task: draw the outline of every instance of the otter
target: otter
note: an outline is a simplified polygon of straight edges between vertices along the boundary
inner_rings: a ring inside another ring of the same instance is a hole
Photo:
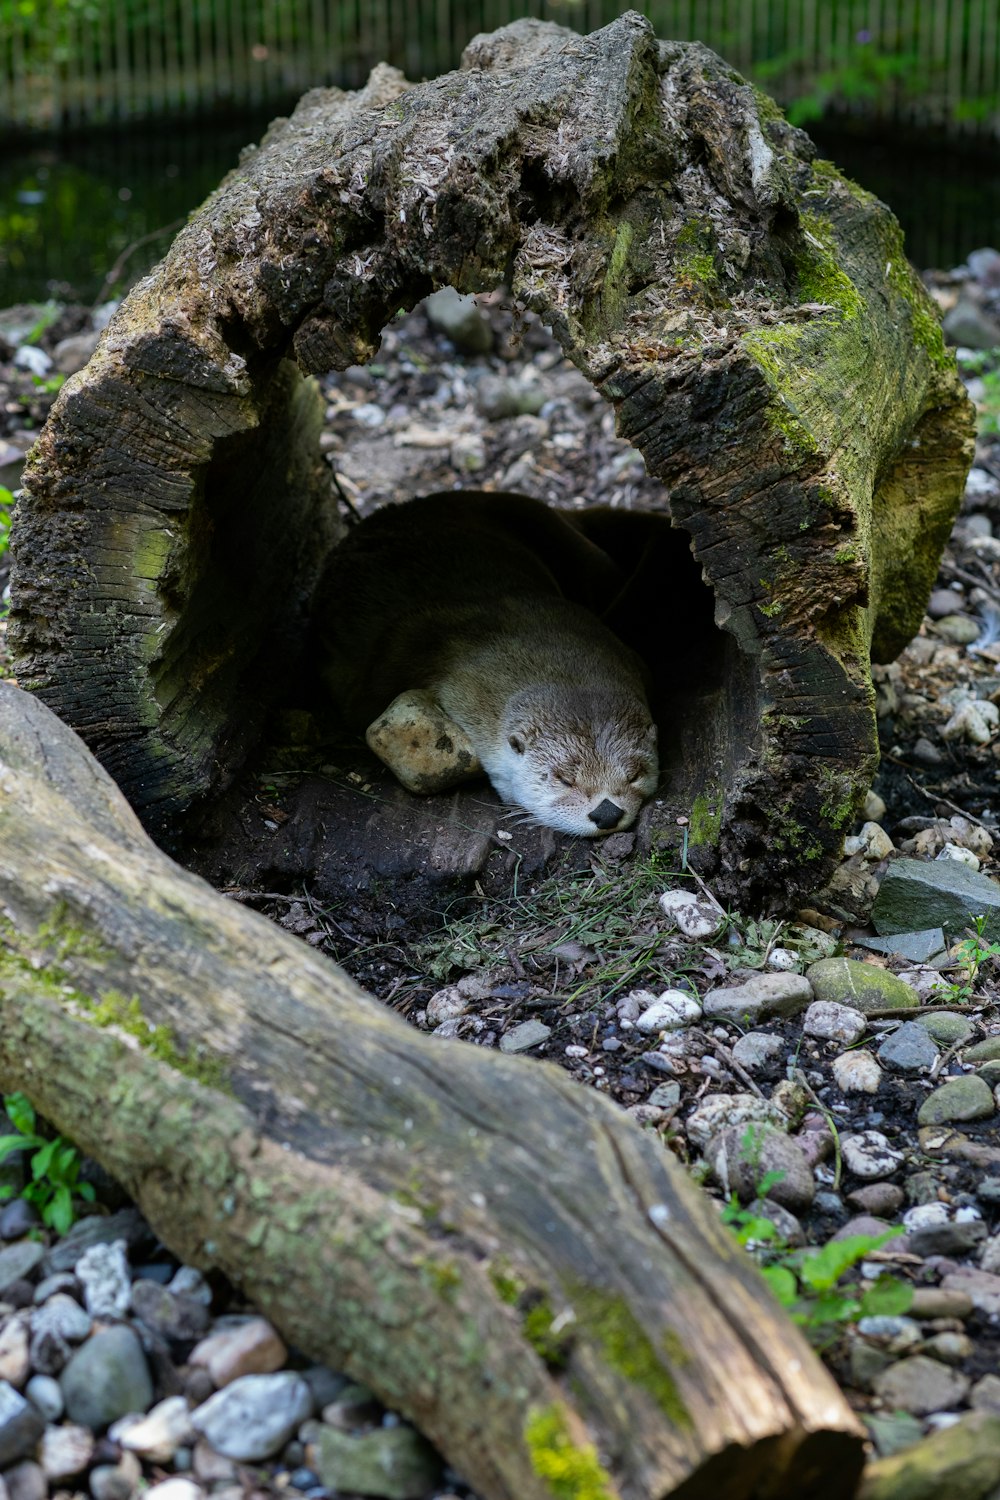
[[[347,726],[364,733],[370,746],[408,789],[424,793],[443,790],[484,771],[502,800],[525,810],[538,824],[589,837],[627,828],[658,783],[656,736],[639,659],[597,617],[597,608],[619,594],[625,580],[620,566],[565,514],[522,495],[468,491],[436,494],[384,507],[360,522],[331,555],[316,593],[313,616],[320,674]]]

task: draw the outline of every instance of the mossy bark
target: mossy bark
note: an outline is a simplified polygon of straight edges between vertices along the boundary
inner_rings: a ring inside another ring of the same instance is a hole
[[[752,905],[784,900],[822,880],[875,768],[877,748],[869,656],[890,657],[916,628],[971,457],[971,410],[943,346],[933,307],[905,260],[898,225],[883,205],[845,181],[768,102],[702,46],[657,42],[646,20],[631,12],[589,37],[525,20],[469,44],[462,71],[416,86],[382,66],[362,92],[314,91],[225,180],[119,312],[87,370],[67,383],[33,454],[14,539],[12,638],[21,678],[82,733],[161,836],[185,808],[233,774],[276,687],[275,626],[295,638],[318,563],[338,533],[315,448],[305,376],[371,358],[387,319],[442,284],[476,292],[507,280],[616,410],[619,428],[664,483],[663,511],[689,534],[694,563],[715,592],[715,623],[728,637],[724,674],[671,716],[690,727],[689,753],[678,755],[673,793],[690,802],[712,785],[727,788],[715,842],[719,893]],[[669,679],[678,643],[653,610],[644,631],[647,657]]]
[[[33,697],[0,682],[0,1086],[24,1089],[49,1120],[100,1161],[130,1190],[165,1243],[191,1263],[223,1269],[302,1351],[346,1370],[419,1425],[486,1500],[550,1500],[557,1495],[653,1500],[672,1495],[849,1500],[861,1465],[861,1432],[836,1387],[667,1149],[597,1093],[577,1087],[555,1068],[417,1034],[304,944],[214,891],[160,854],[82,742]]]

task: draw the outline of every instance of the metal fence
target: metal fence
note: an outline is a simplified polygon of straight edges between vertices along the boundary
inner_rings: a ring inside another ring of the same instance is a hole
[[[359,84],[376,61],[388,60],[416,80],[453,68],[470,37],[528,14],[589,31],[630,7],[614,0],[0,0],[0,127],[61,131],[108,123],[283,106],[311,86]],[[996,0],[661,0],[642,0],[631,7],[646,13],[660,36],[705,41],[805,119],[830,111],[986,134],[1000,131],[1000,3]]]

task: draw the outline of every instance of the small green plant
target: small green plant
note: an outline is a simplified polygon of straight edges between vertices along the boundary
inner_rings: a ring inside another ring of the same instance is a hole
[[[95,1194],[92,1184],[79,1181],[81,1158],[78,1149],[60,1135],[48,1140],[37,1133],[37,1118],[33,1106],[23,1093],[14,1093],[3,1097],[4,1109],[17,1134],[0,1137],[0,1161],[17,1151],[31,1151],[30,1167],[31,1179],[19,1195],[36,1207],[45,1225],[64,1235],[74,1222],[74,1198],[93,1201]],[[15,1186],[9,1184],[0,1186],[0,1199],[16,1196]]]
[[[981,979],[983,969],[1000,956],[1000,944],[987,940],[985,933],[988,918],[984,915],[974,916],[966,937],[955,946],[953,954],[956,963],[963,971],[962,978],[951,985],[945,993],[945,998],[952,1003],[971,1003],[977,982]]]
[[[828,1343],[839,1327],[867,1316],[897,1315],[908,1310],[913,1294],[909,1285],[887,1273],[863,1287],[856,1284],[838,1285],[844,1274],[891,1238],[903,1232],[899,1225],[879,1235],[858,1235],[828,1242],[824,1247],[791,1248],[779,1235],[772,1221],[731,1199],[723,1208],[722,1219],[733,1231],[739,1243],[754,1254],[761,1272],[777,1299],[816,1344]],[[776,1174],[768,1174],[760,1185],[762,1195],[772,1185]]]
[[[0,558],[9,551],[10,518],[12,508],[14,504],[14,496],[10,490],[0,485]]]
[[[42,394],[51,395],[57,394],[66,380],[65,374],[57,373],[47,377],[32,375],[32,382]]]

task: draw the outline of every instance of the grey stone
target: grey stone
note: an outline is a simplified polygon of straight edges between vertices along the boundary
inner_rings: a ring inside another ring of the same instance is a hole
[[[851,1208],[863,1213],[883,1218],[890,1218],[898,1212],[904,1201],[904,1190],[896,1184],[884,1181],[870,1182],[848,1194],[847,1201]]]
[[[768,1124],[755,1127],[725,1130],[712,1141],[709,1148],[709,1158],[714,1174],[726,1192],[734,1192],[745,1203],[757,1195],[765,1178],[773,1173],[777,1179],[767,1186],[764,1195],[792,1212],[799,1212],[809,1207],[815,1195],[815,1179],[797,1142],[782,1131]]]
[[[42,1273],[47,1276],[59,1272],[73,1271],[84,1252],[93,1245],[111,1243],[122,1239],[130,1250],[151,1241],[151,1230],[137,1208],[127,1208],[105,1217],[97,1215],[79,1220],[57,1244],[46,1255]]]
[[[681,1091],[679,1082],[666,1082],[658,1085],[653,1089],[645,1102],[648,1106],[664,1109],[676,1107],[680,1103]]]
[[[57,371],[67,375],[75,373],[86,365],[95,350],[101,334],[95,331],[70,336],[58,342],[53,351],[53,358]]]
[[[79,1343],[88,1336],[92,1329],[93,1321],[89,1313],[73,1298],[63,1291],[53,1295],[43,1304],[32,1311],[30,1321],[32,1334],[36,1336],[51,1334],[69,1343]]]
[[[0,1298],[7,1287],[16,1281],[29,1279],[42,1261],[45,1253],[44,1248],[34,1241],[21,1241],[0,1250]]]
[[[349,1383],[348,1377],[323,1365],[316,1365],[301,1371],[301,1377],[309,1387],[312,1394],[315,1410],[321,1410],[335,1400]]]
[[[986,1237],[986,1226],[982,1220],[971,1219],[949,1221],[943,1224],[931,1225],[915,1230],[907,1235],[908,1251],[925,1258],[933,1256],[962,1257],[972,1252]]]
[[[486,353],[492,349],[493,339],[491,327],[472,295],[463,295],[451,287],[443,287],[427,297],[424,302],[424,311],[431,326],[446,335],[458,350],[470,354]]]
[[[75,1273],[82,1287],[87,1310],[95,1317],[104,1318],[122,1317],[128,1312],[131,1300],[131,1280],[125,1240],[117,1240],[112,1242],[93,1245],[82,1254],[75,1267]]]
[[[921,1352],[946,1364],[959,1365],[972,1356],[975,1351],[973,1340],[966,1333],[953,1331],[942,1331],[926,1339],[923,1344]]]
[[[976,1075],[982,1079],[992,1091],[1000,1084],[1000,1060],[985,1063],[976,1068]]]
[[[980,350],[990,350],[1000,345],[1000,324],[969,298],[960,297],[956,304],[943,316],[942,325],[946,340],[954,346]]]
[[[878,932],[885,934],[941,925],[946,933],[961,933],[979,914],[987,917],[985,934],[993,940],[1000,936],[1000,884],[954,860],[920,861],[909,857],[891,861],[881,882],[871,918]]]
[[[946,945],[944,933],[940,926],[917,931],[896,933],[886,937],[866,937],[858,940],[858,945],[869,950],[899,957],[911,963],[924,963],[944,950]]]
[[[979,1200],[985,1203],[1000,1204],[1000,1177],[991,1177],[982,1179],[976,1186],[976,1195]]]
[[[106,1464],[95,1466],[91,1471],[89,1477],[90,1490],[94,1500],[130,1500],[136,1489],[136,1482],[124,1465],[115,1465]]]
[[[1000,1414],[1000,1377],[989,1372],[976,1382],[970,1393],[970,1406],[976,1410],[984,1410]]]
[[[749,1211],[756,1217],[764,1218],[774,1225],[779,1239],[785,1244],[795,1247],[804,1245],[806,1241],[805,1232],[798,1218],[789,1210],[771,1199],[762,1199],[756,1198],[748,1206]]]
[[[914,1288],[910,1309],[911,1315],[917,1318],[926,1320],[943,1318],[963,1320],[969,1317],[974,1310],[972,1300],[965,1292],[930,1286],[923,1287],[918,1286]]]
[[[709,991],[702,1002],[705,1018],[752,1025],[757,1021],[769,1017],[792,1017],[803,1011],[813,998],[813,989],[805,976],[787,973],[759,973],[739,985]]]
[[[903,1072],[917,1072],[929,1070],[937,1060],[941,1053],[926,1029],[917,1022],[908,1022],[901,1025],[888,1035],[878,1048],[877,1055],[880,1062],[886,1066]]]
[[[182,1294],[177,1294],[149,1280],[140,1280],[131,1285],[131,1303],[135,1315],[149,1328],[169,1339],[185,1342],[200,1338],[208,1328],[211,1321],[210,1311],[202,1302]]]
[[[974,1028],[967,1018],[959,1014],[937,1011],[917,1017],[915,1023],[924,1028],[935,1042],[945,1047],[950,1047],[965,1040],[974,1034]]]
[[[43,1471],[38,1463],[29,1459],[6,1470],[3,1476],[7,1489],[9,1500],[46,1500],[48,1492],[48,1483]]]
[[[245,1462],[255,1462],[271,1457],[278,1452],[313,1411],[313,1399],[309,1386],[295,1373],[284,1371],[279,1373],[243,1376],[218,1392],[191,1413],[191,1424],[222,1455]]]
[[[59,1382],[50,1376],[38,1374],[33,1376],[27,1383],[24,1393],[27,1397],[39,1410],[47,1422],[52,1423],[59,1420],[64,1410],[64,1400]]]
[[[126,1413],[146,1411],[153,1399],[153,1386],[147,1362],[138,1338],[130,1328],[122,1325],[100,1330],[74,1352],[63,1371],[60,1380],[70,1420],[99,1431]]]
[[[883,1458],[890,1457],[911,1447],[923,1438],[923,1424],[910,1414],[903,1412],[882,1413],[869,1411],[864,1418],[878,1456]]]
[[[507,1053],[516,1053],[528,1050],[546,1041],[551,1034],[551,1028],[537,1019],[530,1019],[519,1024],[503,1035],[499,1043],[500,1051]]]
[[[894,975],[872,964],[840,957],[820,960],[807,969],[806,976],[812,985],[818,1000],[837,1003],[864,1013],[892,1007],[915,1007],[919,1005],[919,998],[915,990]]]
[[[785,1050],[786,1044],[781,1038],[765,1032],[747,1032],[733,1044],[732,1053],[735,1061],[750,1073],[761,1071],[781,1057]]]
[[[325,1427],[319,1431],[316,1452],[316,1467],[323,1484],[330,1490],[378,1497],[382,1500],[422,1500],[441,1480],[441,1461],[427,1442],[411,1428],[402,1425],[357,1436]]]
[[[57,1293],[66,1293],[78,1300],[79,1285],[72,1273],[62,1272],[46,1277],[36,1285],[33,1300],[36,1306],[40,1306]]]
[[[21,1238],[41,1223],[41,1217],[35,1206],[24,1198],[18,1197],[5,1204],[0,1213],[0,1240],[16,1240]]]
[[[476,390],[476,403],[479,409],[488,420],[495,421],[527,415],[534,417],[545,403],[546,395],[542,384],[488,374],[479,381]]]
[[[964,614],[952,614],[938,619],[934,628],[936,633],[947,642],[957,645],[968,645],[977,640],[982,632],[982,628],[979,622]]]
[[[745,1132],[748,1126],[764,1123],[781,1127],[787,1126],[787,1119],[775,1104],[752,1093],[709,1094],[687,1118],[686,1129],[691,1144],[702,1150],[717,1133],[728,1128]]]
[[[43,1417],[33,1405],[7,1382],[0,1380],[0,1470],[18,1462],[32,1452],[44,1429],[45,1423]]]
[[[956,612],[964,602],[964,594],[957,589],[947,588],[937,588],[932,591],[927,604],[926,613],[933,619],[940,619]]]
[[[948,1080],[925,1099],[918,1112],[918,1124],[927,1125],[992,1118],[996,1108],[993,1093],[987,1083],[975,1073]]]
[[[916,1355],[897,1362],[874,1379],[873,1386],[876,1395],[888,1406],[921,1415],[953,1408],[964,1400],[970,1386],[969,1378],[924,1355]]]

